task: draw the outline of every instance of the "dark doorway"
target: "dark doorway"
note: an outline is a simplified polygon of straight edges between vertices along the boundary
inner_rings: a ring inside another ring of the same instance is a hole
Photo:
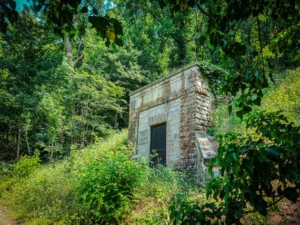
[[[166,123],[164,123],[162,124],[156,125],[151,127],[151,138],[150,153],[152,156],[155,155],[151,160],[154,164],[154,165],[159,164],[166,165]]]

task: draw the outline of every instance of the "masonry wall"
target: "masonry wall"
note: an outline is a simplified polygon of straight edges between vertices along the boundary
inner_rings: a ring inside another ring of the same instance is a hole
[[[205,131],[210,122],[210,115],[212,99],[211,93],[208,85],[208,81],[199,71],[198,64],[196,63],[167,76],[132,93],[130,97],[129,140],[137,146],[137,153],[149,160],[150,148],[150,136],[151,126],[166,122],[167,127],[166,148],[166,161],[167,165],[174,165],[177,169],[194,170],[199,170],[199,167],[203,166],[203,154],[197,149],[195,132],[200,131]]]

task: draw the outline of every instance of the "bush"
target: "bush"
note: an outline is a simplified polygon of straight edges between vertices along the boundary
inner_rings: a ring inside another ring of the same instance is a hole
[[[23,156],[16,164],[12,164],[6,167],[2,167],[2,174],[4,175],[0,181],[0,196],[3,196],[4,192],[9,190],[12,186],[21,181],[24,180],[32,173],[37,169],[40,168],[40,162],[39,157],[36,155],[31,157],[29,156]]]
[[[7,167],[3,164],[4,177],[0,182],[0,189],[4,187],[6,193],[3,197],[6,202],[14,211],[20,217],[29,225],[40,225],[55,224],[59,225],[78,224],[163,224],[168,221],[170,203],[175,193],[182,193],[193,198],[199,191],[190,181],[186,175],[167,167],[149,168],[143,158],[139,164],[133,156],[132,151],[125,146],[125,141],[128,135],[126,131],[116,134],[92,146],[80,151],[73,151],[69,159],[46,165],[40,166],[38,157],[23,157],[17,164]]]
[[[133,193],[138,189],[143,179],[143,175],[146,167],[131,159],[132,152],[123,148],[119,148],[116,152],[109,152],[102,158],[93,160],[83,168],[81,177],[75,192],[77,203],[79,207],[79,216],[77,216],[77,221],[80,216],[79,222],[83,224],[104,224],[106,223],[111,224],[118,223],[125,218],[127,213],[131,210]]]
[[[44,221],[43,223],[35,222],[35,224],[46,224],[45,221],[50,220],[57,221],[65,215],[69,205],[72,205],[73,200],[70,194],[74,184],[74,179],[64,172],[64,168],[63,164],[55,166],[51,165],[49,166],[45,166],[39,170],[34,171],[28,178],[15,182],[6,198],[6,200],[18,216],[29,221],[33,219]]]
[[[198,198],[199,188],[186,174],[182,172],[176,171],[172,168],[168,167],[159,166],[156,168],[148,168],[146,178],[139,189],[135,194],[135,207],[126,220],[127,224],[154,224],[152,225],[161,224],[165,224],[169,222],[169,207],[175,194],[177,196],[179,192],[187,198]]]
[[[39,168],[40,168],[40,160],[38,156],[39,155],[36,155],[31,157],[29,156],[25,156],[21,157],[20,161],[17,163],[11,166],[13,171],[12,176],[17,179],[27,178],[32,172]]]

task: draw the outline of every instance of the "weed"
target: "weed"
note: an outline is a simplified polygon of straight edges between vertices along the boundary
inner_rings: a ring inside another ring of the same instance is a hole
[[[191,181],[187,175],[181,172],[175,171],[171,168],[160,166],[153,168],[148,167],[148,162],[144,159],[137,160],[132,154],[133,149],[124,145],[128,133],[124,131],[111,136],[106,140],[101,140],[97,144],[79,151],[73,151],[68,159],[41,166],[37,157],[24,157],[17,164],[10,166],[3,165],[2,174],[6,175],[0,179],[0,190],[6,190],[4,197],[6,201],[19,217],[23,218],[28,225],[40,225],[55,224],[60,225],[73,224],[164,224],[169,221],[169,207],[173,198],[181,197],[190,200],[199,194],[199,190],[196,184]]]

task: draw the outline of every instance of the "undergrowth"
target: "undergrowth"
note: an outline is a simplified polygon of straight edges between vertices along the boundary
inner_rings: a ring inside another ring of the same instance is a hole
[[[17,217],[21,218],[29,225],[62,224],[152,224],[164,224],[169,221],[169,207],[173,199],[179,196],[186,198],[196,198],[201,197],[201,191],[183,172],[175,172],[172,168],[164,167],[150,168],[144,159],[137,160],[132,148],[128,147],[126,143],[127,131],[125,130],[81,151],[73,151],[69,159],[40,166],[38,156],[30,157],[23,157],[18,163],[1,168],[2,177],[0,181],[0,190],[1,196],[14,211]]]

